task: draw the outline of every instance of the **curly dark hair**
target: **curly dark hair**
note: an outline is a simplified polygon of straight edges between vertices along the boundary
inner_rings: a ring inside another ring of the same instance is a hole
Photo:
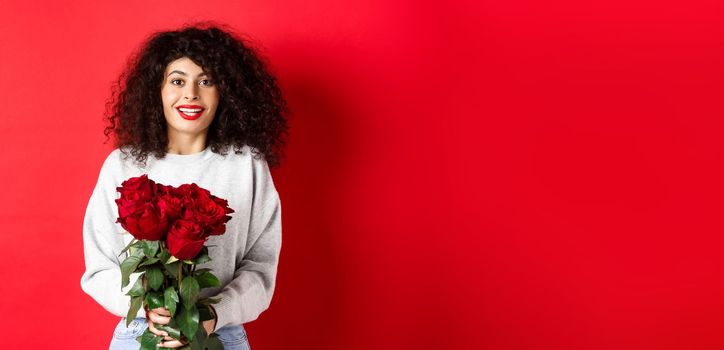
[[[108,124],[104,131],[107,144],[110,133],[115,134],[115,145],[127,156],[127,148],[135,159],[145,167],[147,157],[150,152],[158,158],[164,158],[168,145],[167,125],[161,101],[161,92],[164,71],[169,63],[179,58],[187,57],[212,75],[219,92],[219,102],[215,116],[208,129],[207,144],[213,152],[225,155],[231,145],[236,153],[242,153],[243,145],[248,145],[257,158],[262,155],[271,167],[278,167],[281,161],[288,131],[287,115],[288,107],[274,76],[268,69],[268,61],[253,48],[248,39],[244,39],[226,26],[206,21],[193,24],[186,24],[178,30],[153,32],[138,50],[130,56],[123,71],[111,90],[111,96],[107,102],[104,117]]]

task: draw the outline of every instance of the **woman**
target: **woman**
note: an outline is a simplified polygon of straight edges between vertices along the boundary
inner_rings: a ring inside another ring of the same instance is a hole
[[[200,24],[152,35],[131,59],[112,94],[106,116],[109,124],[103,133],[116,135],[116,147],[105,160],[86,210],[83,227],[84,252],[86,269],[81,279],[81,288],[108,311],[119,317],[126,317],[131,297],[125,295],[133,281],[124,289],[120,289],[121,277],[118,256],[132,238],[117,222],[116,189],[126,179],[144,174],[154,181],[173,186],[195,182],[216,196],[227,199],[233,213],[225,234],[211,237],[207,242],[212,261],[206,264],[222,283],[222,287],[203,289],[200,297],[216,297],[221,299],[214,307],[215,319],[203,322],[206,333],[216,333],[226,349],[250,349],[243,324],[254,320],[269,307],[274,290],[281,243],[281,204],[269,168],[278,166],[287,133],[287,107],[274,78],[259,55],[229,30],[213,25]],[[158,308],[140,311],[127,328],[125,319],[119,320],[110,345],[110,349],[140,349],[140,343],[135,339],[147,329],[163,338],[160,347],[177,348],[185,345],[154,326],[169,323],[168,309]]]

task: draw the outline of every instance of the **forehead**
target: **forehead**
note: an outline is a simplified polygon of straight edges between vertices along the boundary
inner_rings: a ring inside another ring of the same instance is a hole
[[[170,62],[167,66],[165,70],[165,75],[169,75],[173,71],[177,71],[185,73],[189,75],[195,76],[200,73],[203,73],[204,71],[202,67],[198,65],[190,59],[186,57],[183,57]]]

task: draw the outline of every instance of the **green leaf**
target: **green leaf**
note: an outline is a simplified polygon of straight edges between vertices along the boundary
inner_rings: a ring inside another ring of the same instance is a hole
[[[187,309],[183,308],[179,308],[176,319],[180,329],[190,342],[194,337],[199,326],[199,313],[196,307],[192,306],[191,308]]]
[[[157,267],[150,267],[145,274],[150,288],[154,290],[158,290],[163,283],[164,277],[162,271]]]
[[[192,276],[188,276],[183,279],[181,283],[181,287],[179,293],[183,304],[186,309],[193,307],[198,299],[199,291],[199,285],[196,279]]]
[[[164,307],[164,302],[163,298],[160,294],[153,291],[149,291],[146,295],[146,302],[149,307],[149,309],[155,309],[157,308]]]
[[[178,271],[178,265],[182,263],[178,261],[175,261],[175,262],[163,265],[168,273],[169,273],[169,275],[174,277],[174,279],[177,279]]]
[[[159,249],[159,241],[153,241],[143,240],[143,248],[144,254],[149,258],[154,258]]]
[[[158,349],[157,345],[162,341],[162,337],[158,336],[154,334],[147,328],[141,336],[140,342],[141,344],[140,350],[154,350]]]
[[[193,262],[198,265],[199,264],[205,263],[211,261],[211,259],[209,255],[208,254],[208,249],[205,245],[194,260],[193,258]]]
[[[170,256],[166,262],[165,263],[165,264],[169,264],[180,260],[174,256]]]
[[[198,299],[197,304],[206,305],[215,304],[219,302],[220,302],[220,298],[213,298],[209,297],[209,298]]]
[[[208,336],[208,335],[204,327],[198,327],[195,338],[193,340],[190,344],[192,350],[206,350],[206,344]]]
[[[175,320],[175,318],[171,318],[169,321],[168,326],[174,328],[179,328],[178,324]]]
[[[218,338],[218,334],[214,333],[212,333],[208,338],[206,345],[206,349],[211,350],[224,350],[224,346]]]
[[[180,329],[173,328],[168,325],[155,325],[156,328],[163,331],[167,332],[171,337],[175,339],[180,340],[181,336],[181,332]]]
[[[129,282],[130,274],[134,273],[144,255],[141,250],[136,250],[121,263],[122,283],[121,287],[123,288],[127,286]]]
[[[131,297],[131,304],[129,308],[129,310],[126,317],[126,328],[136,317],[136,315],[138,311],[141,307],[143,303],[144,298],[141,296]]]
[[[196,278],[198,282],[200,288],[214,287],[218,287],[222,285],[221,284],[217,277],[210,272],[208,272],[204,271],[196,276]]]
[[[158,255],[159,260],[165,262],[172,256],[167,248],[160,248],[160,252]]]
[[[119,257],[124,253],[133,245],[137,242],[135,238],[133,238],[125,248],[119,253]]]
[[[175,313],[177,304],[179,302],[179,298],[177,293],[174,287],[172,286],[171,286],[167,288],[166,289],[164,293],[164,298],[165,308],[170,312],[172,317]]]
[[[143,286],[143,280],[142,276],[139,276],[133,286],[126,294],[127,295],[135,297],[140,296],[144,296],[142,295],[146,292]]]
[[[157,258],[147,258],[138,266],[140,267],[154,264],[155,263],[159,262],[159,259]]]
[[[133,254],[136,250],[142,250],[143,244],[143,242],[139,240],[136,240],[136,241],[129,245],[129,254]]]
[[[199,268],[194,270],[195,274],[197,274],[197,275],[202,273],[203,272],[207,272],[212,270],[209,268]]]
[[[199,312],[199,317],[201,322],[214,319],[214,314],[211,310],[211,306],[205,305],[198,308]]]

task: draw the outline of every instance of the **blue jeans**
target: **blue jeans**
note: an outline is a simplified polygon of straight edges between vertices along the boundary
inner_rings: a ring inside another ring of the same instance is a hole
[[[140,349],[140,343],[135,339],[145,331],[148,326],[146,318],[135,318],[126,328],[126,319],[122,318],[116,327],[110,345],[109,350],[136,350]],[[228,325],[214,331],[219,335],[219,339],[223,345],[225,350],[250,350],[250,347],[245,330],[243,326]]]

